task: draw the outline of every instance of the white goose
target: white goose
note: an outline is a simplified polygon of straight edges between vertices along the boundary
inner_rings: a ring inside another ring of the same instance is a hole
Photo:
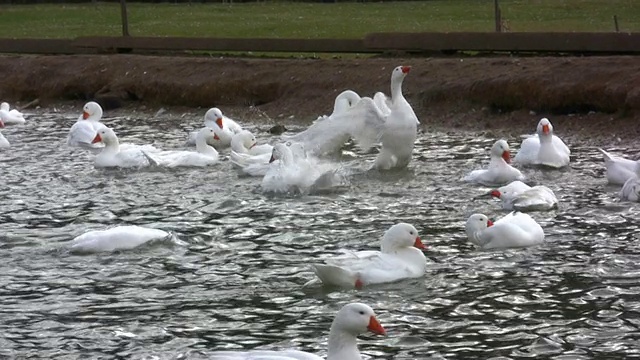
[[[226,148],[230,146],[233,135],[243,130],[239,124],[233,120],[223,115],[222,111],[219,109],[214,107],[209,109],[205,114],[204,119],[204,126],[214,129],[216,136],[212,145],[218,149]],[[197,132],[190,132],[187,143],[190,145],[194,145]]]
[[[553,127],[550,121],[546,118],[542,118],[538,124],[536,134],[523,140],[520,149],[514,158],[514,162],[523,165],[542,165],[557,168],[568,166],[570,161],[570,150],[561,139],[553,134]]]
[[[335,316],[330,328],[328,342],[328,351],[326,360],[363,360],[357,346],[357,336],[364,333],[369,332],[381,335],[386,335],[386,331],[379,322],[374,311],[367,305],[360,303],[351,303],[342,307]],[[220,360],[324,360],[323,358],[307,352],[292,350],[254,350],[252,351],[228,351],[214,352],[211,359]]]
[[[137,226],[119,226],[105,230],[98,230],[90,231],[74,238],[68,245],[70,251],[79,253],[106,252],[111,252],[121,250],[127,250],[135,248],[148,242],[154,240],[167,238],[171,235],[166,231]]]
[[[640,202],[640,179],[637,175],[628,179],[624,184],[621,190],[619,195],[621,200],[626,201],[636,202]]]
[[[502,139],[495,142],[490,151],[490,162],[487,169],[477,170],[473,171],[463,178],[464,181],[477,183],[488,186],[497,185],[501,185],[516,180],[524,180],[524,175],[517,169],[510,165],[510,151],[508,143]]]
[[[640,169],[640,161],[636,161],[623,158],[624,157],[615,156],[602,149],[598,149],[603,155],[606,168],[606,173],[607,179],[610,184],[621,185],[625,184],[626,181],[636,176],[636,172]]]
[[[527,214],[519,212],[511,212],[494,223],[482,214],[475,214],[470,216],[466,223],[466,231],[469,241],[483,249],[526,247],[541,244],[544,240],[544,234],[543,230],[540,226],[532,217]]]
[[[10,105],[6,102],[2,102],[0,105],[0,119],[6,124],[23,124],[27,121],[24,118],[24,114],[19,111],[15,109],[10,109]]]
[[[395,168],[403,168],[407,166],[411,159],[414,145],[417,135],[417,126],[419,122],[411,106],[404,97],[402,91],[402,84],[404,79],[411,69],[411,66],[398,66],[393,71],[391,77],[391,100],[388,106],[389,111],[381,111],[376,105],[375,112],[380,120],[383,128],[380,139],[382,144],[380,151],[375,161],[375,168],[382,170],[387,170]]]
[[[323,264],[312,265],[316,274],[323,284],[351,288],[360,288],[366,285],[393,282],[403,279],[423,276],[426,270],[426,258],[421,249],[425,248],[415,227],[406,223],[398,223],[387,230],[382,238],[380,251],[362,251],[349,254],[345,256],[329,259]],[[304,285],[306,286],[319,282],[315,279]]]
[[[102,142],[105,146],[100,153],[96,155],[95,162],[95,167],[100,168],[108,168],[112,167],[125,168],[140,168],[158,164],[157,160],[153,159],[150,155],[139,147],[128,147],[125,149],[121,149],[118,139],[114,131],[106,126],[102,126],[91,143]]]
[[[171,168],[178,167],[203,167],[218,164],[219,156],[218,150],[207,144],[215,138],[215,131],[208,127],[204,127],[196,134],[196,151],[165,151],[153,153],[153,159],[157,162],[159,166],[163,166]]]
[[[232,151],[241,154],[247,154],[252,156],[264,154],[271,154],[273,150],[273,146],[268,144],[257,145],[257,141],[254,135],[250,131],[246,130],[242,130],[232,136],[231,143],[231,147]]]
[[[359,95],[353,91],[349,90],[345,90],[335,98],[333,112],[329,115],[319,116],[310,127],[300,133],[290,136],[283,137],[287,141],[302,143],[312,154],[319,155],[330,154],[338,152],[354,133],[354,129],[358,128],[359,119],[355,117],[346,118],[342,116],[357,103],[361,99]]]
[[[8,141],[0,131],[0,149],[5,149],[10,147],[10,143]],[[0,128],[4,128],[4,124],[2,120],[0,118]]]
[[[501,199],[503,209],[507,210],[528,211],[545,211],[557,208],[558,201],[553,191],[547,187],[540,185],[531,187],[520,181],[516,180],[502,187],[495,189],[490,192],[491,196]]]
[[[67,140],[67,145],[75,147],[92,148],[99,147],[91,143],[95,137],[98,130],[104,126],[100,121],[104,112],[98,103],[92,101],[85,104],[83,108],[83,112],[76,123],[70,128]]]
[[[295,159],[290,147],[283,143],[280,143],[275,145],[271,156],[269,160],[270,164],[261,182],[261,188],[263,192],[281,193],[300,192],[308,185],[304,182],[304,172],[299,166],[298,159]],[[278,163],[274,163],[277,159]]]
[[[307,154],[302,143],[281,143],[275,145],[266,171],[261,183],[262,192],[270,193],[291,194],[305,194],[319,192],[335,191],[348,186],[348,181],[337,165],[330,162],[323,162],[312,156]],[[249,173],[248,167],[242,170]],[[256,163],[256,167],[263,166]]]

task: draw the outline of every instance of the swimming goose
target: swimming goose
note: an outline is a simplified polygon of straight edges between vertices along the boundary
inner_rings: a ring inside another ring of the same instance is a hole
[[[167,232],[162,230],[149,228],[138,226],[118,226],[104,230],[95,230],[87,232],[73,239],[68,245],[70,251],[82,253],[97,252],[111,252],[119,250],[127,250],[132,249],[153,240],[166,238],[171,235]]]
[[[328,340],[328,351],[326,360],[363,360],[357,346],[357,336],[364,333],[369,332],[381,335],[386,335],[386,331],[378,321],[374,312],[369,306],[361,303],[351,303],[342,307],[335,316],[330,328]],[[253,350],[251,351],[226,351],[214,352],[211,359],[220,360],[324,360],[323,358],[310,353],[294,350]]]
[[[209,109],[205,114],[204,119],[204,126],[214,129],[216,136],[212,144],[218,150],[226,148],[230,146],[233,135],[243,130],[241,126],[235,121],[223,115],[222,111],[218,108],[213,107]],[[194,145],[197,132],[198,131],[190,132],[187,142],[188,145]]]
[[[12,124],[10,125],[17,124],[24,124],[26,121],[24,117],[24,114],[19,111],[15,109],[10,109],[10,105],[6,102],[2,102],[0,105],[0,119],[7,125]]]
[[[640,161],[636,161],[613,155],[602,149],[598,149],[603,155],[606,168],[606,174],[609,184],[622,185],[629,179],[636,176],[636,172],[640,169]]]
[[[524,175],[517,169],[510,165],[510,149],[508,143],[502,139],[495,142],[490,151],[490,162],[487,169],[477,170],[470,172],[467,176],[463,178],[464,181],[477,183],[488,186],[497,185],[501,185],[516,180],[524,180]]]
[[[415,227],[406,223],[399,223],[389,228],[385,233],[381,241],[380,251],[366,251],[352,252],[344,256],[327,259],[324,264],[317,264],[313,265],[314,270],[319,279],[323,284],[350,288],[360,288],[366,285],[393,282],[403,279],[423,276],[426,270],[426,258],[422,251],[424,246]],[[319,281],[315,279],[308,282],[305,286],[314,284]]]
[[[153,159],[147,152],[138,147],[129,147],[125,149],[121,149],[118,139],[114,131],[106,126],[102,126],[96,135],[92,142],[95,143],[101,142],[105,145],[101,152],[95,156],[95,167],[100,168],[106,167],[133,168],[140,168],[158,164],[157,160]]]
[[[203,167],[218,164],[219,156],[218,150],[207,144],[215,138],[215,131],[208,127],[204,127],[196,134],[196,151],[164,151],[153,153],[153,157],[159,166],[163,166],[171,168],[178,167]]]
[[[87,148],[92,149],[101,146],[92,142],[100,128],[104,126],[100,121],[104,112],[98,103],[92,101],[87,103],[83,107],[83,111],[75,124],[70,128],[67,140],[68,146]]]
[[[553,127],[550,121],[546,118],[542,118],[538,124],[536,134],[523,140],[520,149],[514,158],[514,162],[523,165],[542,165],[555,168],[560,168],[569,165],[570,159],[570,150],[561,139],[553,134]]]
[[[466,231],[469,241],[483,249],[510,248],[526,247],[541,244],[544,240],[544,234],[543,230],[537,222],[529,215],[521,212],[511,212],[494,223],[486,216],[482,214],[474,214],[469,217],[466,223]]]
[[[501,199],[503,209],[507,210],[528,211],[545,211],[557,208],[558,201],[553,191],[547,187],[540,185],[531,187],[520,181],[513,181],[507,185],[491,191],[490,196]]]

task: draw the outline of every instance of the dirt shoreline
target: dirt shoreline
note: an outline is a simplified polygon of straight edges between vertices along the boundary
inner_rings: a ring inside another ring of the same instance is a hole
[[[202,109],[217,106],[230,116],[253,121],[269,119],[279,123],[309,123],[318,115],[330,112],[335,96],[347,88],[369,97],[376,91],[388,91],[391,70],[398,65],[411,65],[412,69],[403,86],[405,96],[412,105],[424,127],[448,130],[488,130],[498,133],[531,133],[540,117],[550,117],[558,133],[594,138],[613,143],[634,142],[640,133],[640,58],[628,56],[590,57],[487,57],[327,59],[218,58],[166,56],[122,55],[71,55],[67,56],[9,55],[0,57],[0,99],[21,105],[38,98],[41,107],[63,104],[78,106],[90,99],[96,99],[113,115],[131,108],[154,113],[160,106],[176,112],[191,111],[205,113]]]

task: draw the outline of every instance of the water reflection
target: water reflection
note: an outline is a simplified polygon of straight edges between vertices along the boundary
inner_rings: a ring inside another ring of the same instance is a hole
[[[524,170],[532,183],[548,185],[559,197],[559,210],[533,214],[546,231],[547,244],[532,249],[479,252],[467,242],[463,229],[467,216],[478,211],[496,218],[502,214],[498,203],[488,199],[470,200],[489,189],[467,185],[459,179],[483,162],[494,139],[473,133],[420,134],[412,168],[392,174],[374,173],[353,176],[351,189],[345,193],[287,198],[265,196],[256,192],[257,179],[239,177],[228,161],[210,169],[129,172],[96,170],[92,164],[92,155],[65,147],[66,132],[76,116],[44,115],[31,119],[25,127],[11,127],[2,131],[14,147],[0,154],[0,169],[4,186],[0,190],[0,255],[4,260],[0,267],[0,356],[26,358],[121,358],[144,359],[206,358],[209,352],[220,349],[293,347],[326,355],[326,337],[335,313],[345,302],[362,301],[372,306],[390,335],[362,337],[361,351],[368,357],[386,359],[547,357],[551,358],[640,357],[640,287],[639,206],[616,201],[618,188],[605,185],[601,156],[592,144],[572,140],[572,167],[566,171]],[[300,287],[313,276],[307,264],[345,249],[376,249],[383,231],[399,220],[415,224],[428,247],[429,268],[426,277],[354,291],[330,291]],[[184,244],[153,244],[130,252],[77,256],[65,252],[64,243],[84,231],[118,224],[146,225],[172,231]],[[123,140],[169,148],[182,146],[186,133],[180,126],[161,117],[149,122],[125,118],[107,119]],[[375,155],[350,150],[351,161],[372,161]],[[516,150],[519,138],[509,142]]]

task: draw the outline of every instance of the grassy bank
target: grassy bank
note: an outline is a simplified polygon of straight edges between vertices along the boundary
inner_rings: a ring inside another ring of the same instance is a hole
[[[386,3],[338,3],[334,4],[273,2],[237,4],[148,4],[132,3],[128,5],[131,36],[186,36],[308,38],[356,38],[371,32],[404,31],[493,31],[493,0],[433,0],[431,1]],[[618,15],[621,31],[640,31],[640,0],[501,0],[502,17],[510,31],[612,31],[614,27],[612,17]],[[56,5],[3,5],[0,14],[0,37],[33,38],[64,38],[93,35],[121,35],[120,4],[108,3]]]

